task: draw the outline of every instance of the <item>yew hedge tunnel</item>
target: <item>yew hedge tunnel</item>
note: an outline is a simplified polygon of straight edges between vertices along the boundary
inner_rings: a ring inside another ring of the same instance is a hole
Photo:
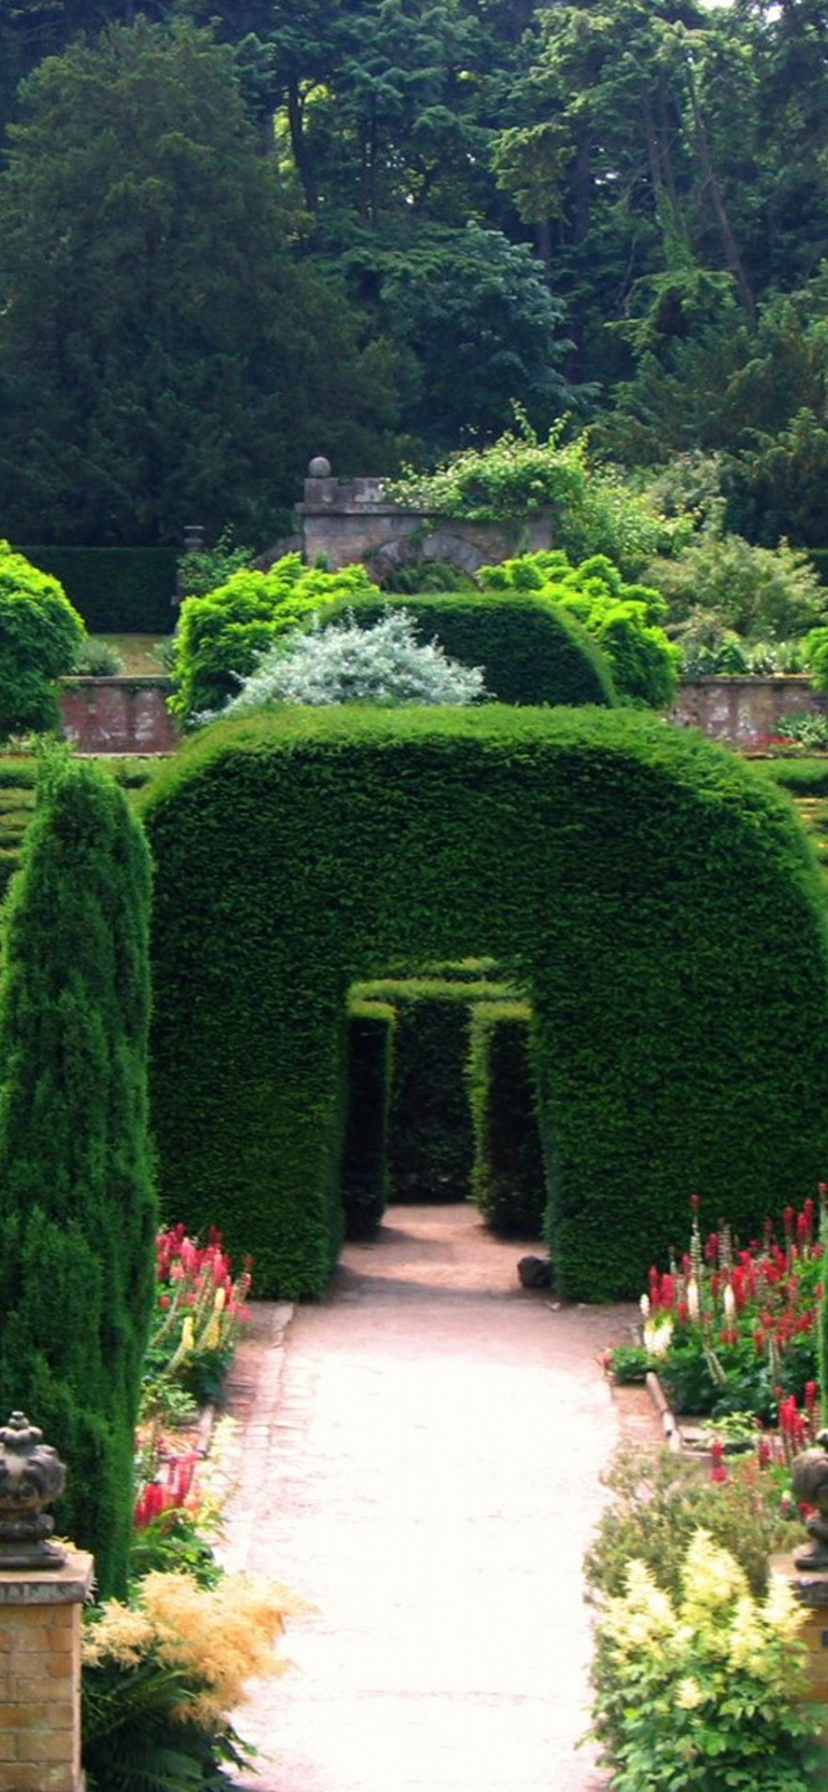
[[[219,1224],[233,1252],[253,1252],[257,1293],[291,1298],[322,1293],[336,1263],[342,1235],[340,1164],[345,1108],[347,996],[353,983],[451,958],[491,956],[532,1004],[532,1047],[547,1180],[546,1234],[563,1294],[592,1301],[637,1296],[650,1263],[687,1238],[691,1193],[713,1227],[723,1214],[746,1237],[783,1204],[811,1194],[828,1169],[828,934],[816,863],[787,798],[727,751],[650,716],[614,711],[489,707],[473,710],[296,709],[209,729],[192,739],[149,790],[143,813],[156,863],[153,958],[156,994],[152,1057],[152,1107],[164,1208],[197,1229]]]

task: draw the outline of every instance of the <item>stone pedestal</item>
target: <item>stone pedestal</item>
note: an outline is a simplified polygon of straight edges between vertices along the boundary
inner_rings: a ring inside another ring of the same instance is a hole
[[[69,1550],[63,1567],[53,1571],[0,1570],[0,1792],[82,1792],[80,1630],[82,1605],[89,1596],[93,1575],[93,1558],[86,1553]]]

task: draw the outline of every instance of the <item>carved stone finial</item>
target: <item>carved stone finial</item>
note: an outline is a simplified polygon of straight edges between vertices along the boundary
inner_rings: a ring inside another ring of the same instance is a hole
[[[327,479],[331,477],[332,473],[332,469],[331,464],[325,456],[315,456],[310,461],[308,467],[308,476],[312,479]]]
[[[65,1551],[46,1541],[54,1529],[53,1519],[42,1510],[61,1494],[65,1484],[66,1470],[55,1449],[43,1442],[43,1432],[32,1425],[24,1414],[16,1411],[0,1430],[0,1571],[7,1568],[61,1568],[66,1560]]]
[[[818,1433],[816,1441],[818,1447],[808,1449],[795,1457],[791,1469],[792,1487],[797,1500],[816,1509],[803,1521],[812,1541],[811,1547],[797,1550],[793,1557],[795,1567],[802,1571],[828,1569],[828,1429]]]

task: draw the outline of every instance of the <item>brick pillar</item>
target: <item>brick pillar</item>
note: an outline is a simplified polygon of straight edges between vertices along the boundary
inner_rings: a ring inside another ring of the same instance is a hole
[[[80,1752],[80,1642],[81,1608],[91,1589],[94,1563],[90,1555],[69,1549],[63,1566],[54,1570],[3,1570],[0,1574],[0,1792],[83,1792]]]

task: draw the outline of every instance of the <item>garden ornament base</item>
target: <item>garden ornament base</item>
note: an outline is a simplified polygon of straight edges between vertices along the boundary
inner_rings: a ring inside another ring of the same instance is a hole
[[[813,1543],[811,1547],[798,1549],[792,1558],[798,1571],[828,1571],[828,1429],[818,1433],[817,1447],[804,1451],[794,1459],[791,1471],[792,1487],[797,1500],[816,1509],[803,1521]]]
[[[64,1566],[66,1554],[62,1548],[47,1541],[54,1528],[54,1520],[42,1510],[61,1494],[65,1485],[66,1471],[54,1448],[43,1443],[43,1433],[20,1412],[13,1412],[6,1426],[0,1428],[0,1570],[25,1568],[58,1570]]]

